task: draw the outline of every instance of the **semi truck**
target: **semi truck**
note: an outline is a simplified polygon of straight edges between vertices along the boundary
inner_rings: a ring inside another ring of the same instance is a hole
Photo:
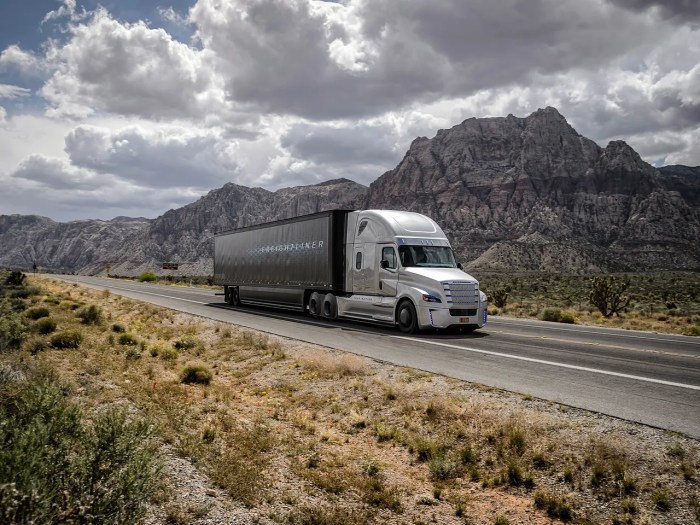
[[[482,327],[487,323],[487,300],[476,279],[463,271],[444,232],[432,219],[418,213],[388,210],[331,210],[215,234],[214,243],[214,283],[223,286],[225,301],[233,306],[248,305],[268,306],[305,312],[314,317],[330,319],[342,318],[397,326],[405,334],[427,329],[458,329],[469,332]]]

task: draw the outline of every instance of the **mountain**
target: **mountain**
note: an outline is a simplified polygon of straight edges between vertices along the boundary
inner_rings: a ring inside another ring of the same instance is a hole
[[[229,183],[194,202],[152,220],[119,217],[109,221],[90,220],[59,223],[39,216],[0,216],[0,266],[30,268],[35,261],[40,267],[55,271],[103,272],[108,262],[113,274],[132,275],[158,268],[162,262],[179,262],[181,274],[211,274],[213,238],[215,232],[335,208],[380,208],[418,211],[434,218],[448,234],[460,258],[472,270],[580,272],[661,269],[700,269],[700,167],[668,166],[657,169],[643,161],[635,151],[622,141],[612,141],[604,148],[577,133],[555,108],[543,108],[526,117],[471,118],[448,130],[439,130],[434,138],[415,138],[402,161],[367,187],[345,179],[272,191]]]
[[[456,250],[471,269],[490,270],[595,271],[700,268],[700,208],[699,204],[700,168],[670,167],[659,170],[644,162],[634,150],[622,141],[612,141],[604,149],[576,132],[553,107],[539,110],[524,119],[516,117],[469,119],[448,130],[440,130],[433,139],[422,137],[414,140],[404,158],[395,169],[384,174],[369,187],[368,206],[415,210],[435,218],[452,240]]]

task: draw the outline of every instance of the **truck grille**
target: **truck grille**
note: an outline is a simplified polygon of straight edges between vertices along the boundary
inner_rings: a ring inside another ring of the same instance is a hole
[[[479,291],[477,283],[460,281],[442,282],[448,305],[449,304],[460,305],[478,305],[479,301]]]
[[[471,316],[475,316],[477,312],[477,309],[466,309],[451,308],[449,311],[451,316],[458,317]]]

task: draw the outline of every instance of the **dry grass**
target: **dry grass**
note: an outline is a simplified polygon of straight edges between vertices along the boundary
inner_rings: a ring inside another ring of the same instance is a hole
[[[84,337],[79,349],[67,351],[45,350],[22,357],[49,365],[73,386],[82,405],[123,402],[157,422],[161,438],[223,492],[229,504],[245,506],[254,516],[282,523],[493,523],[500,514],[513,523],[551,523],[550,516],[571,516],[575,523],[608,523],[634,508],[634,521],[692,523],[696,516],[698,447],[697,441],[604,417],[420,372],[377,363],[367,359],[296,343],[154,307],[117,296],[42,280],[45,293],[60,303],[46,303],[61,329],[80,329]],[[176,491],[154,505],[164,517],[168,508],[173,523],[198,519]],[[128,358],[128,348],[115,342],[111,324],[119,323],[149,348],[136,359]],[[82,303],[100,304],[106,321],[103,326],[83,325],[71,305]],[[209,384],[180,384],[182,369],[196,361],[213,373]],[[174,350],[175,342],[194,337],[197,343]]]

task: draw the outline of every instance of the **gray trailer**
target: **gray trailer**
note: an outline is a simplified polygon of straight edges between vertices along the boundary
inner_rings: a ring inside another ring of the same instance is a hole
[[[215,235],[214,266],[214,283],[223,286],[226,301],[235,307],[244,304],[270,306],[306,312],[315,317],[354,319],[397,326],[404,332],[411,333],[418,329],[457,327],[467,331],[482,327],[487,322],[487,301],[476,280],[461,270],[444,233],[434,221],[418,213],[384,210],[333,210],[225,232]]]

